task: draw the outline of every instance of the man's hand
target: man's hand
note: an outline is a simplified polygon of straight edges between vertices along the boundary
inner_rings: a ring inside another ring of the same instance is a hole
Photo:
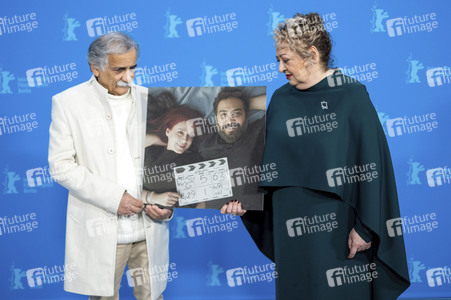
[[[350,250],[350,252],[348,258],[351,259],[354,257],[357,252],[364,251],[370,248],[371,246],[371,242],[367,243],[363,240],[353,228],[350,233],[349,235],[348,242],[348,246]]]
[[[173,192],[166,192],[161,194],[153,193],[152,195],[149,202],[153,204],[158,204],[163,206],[170,207],[174,206],[181,196],[179,193]]]
[[[126,192],[123,195],[121,200],[117,211],[118,215],[130,215],[138,213],[142,211],[144,207],[144,205],[142,201],[135,198]]]
[[[154,219],[159,220],[165,220],[170,218],[173,212],[172,210],[168,209],[162,209],[160,208],[156,205],[146,205],[145,209],[144,209],[148,216],[149,216]]]
[[[224,205],[223,206],[220,211],[223,214],[229,214],[241,216],[245,214],[246,212],[246,210],[242,209],[242,207],[241,202],[236,201],[238,200],[234,200]]]

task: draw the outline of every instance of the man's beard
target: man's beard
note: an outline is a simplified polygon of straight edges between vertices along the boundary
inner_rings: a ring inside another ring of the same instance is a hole
[[[223,140],[227,143],[234,143],[241,138],[244,133],[246,132],[248,126],[248,122],[247,120],[243,123],[243,127],[238,123],[233,123],[222,126],[218,132],[218,133]],[[231,132],[227,135],[224,130],[228,128],[228,127],[232,127],[237,128],[236,130]]]

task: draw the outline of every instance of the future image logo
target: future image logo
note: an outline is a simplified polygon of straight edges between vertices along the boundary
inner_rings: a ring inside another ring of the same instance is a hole
[[[438,228],[437,213],[427,213],[420,215],[407,216],[396,218],[390,219],[386,221],[387,232],[390,237],[394,237],[401,236],[406,234],[410,234],[422,232],[430,232]]]
[[[337,116],[336,113],[326,113],[328,114],[319,115],[307,116],[290,119],[286,121],[287,132],[289,137],[296,137],[304,135],[324,132],[328,133],[339,127],[338,126]]]
[[[7,166],[3,171],[4,176],[3,185],[4,186],[3,193],[6,194],[18,194],[19,192],[30,193],[36,193],[40,189],[52,187],[54,184],[54,180],[50,173],[48,166],[43,166],[45,167],[40,167],[26,170],[25,173],[19,172],[23,174],[22,177],[18,172],[10,170]],[[23,189],[18,189],[17,185],[21,180],[22,182]],[[60,179],[64,179],[61,175]]]
[[[26,75],[28,82],[29,87],[35,87],[46,86],[50,84],[58,83],[63,82],[70,82],[74,79],[78,78],[78,73],[76,67],[76,63],[68,63],[66,64],[40,67],[27,70]]]
[[[248,184],[255,184],[261,181],[271,182],[278,177],[278,173],[275,162],[270,164],[247,166],[231,169],[229,171],[231,179],[231,183],[232,187],[242,186]]]
[[[0,36],[5,35],[14,34],[20,32],[31,32],[38,28],[38,22],[36,17],[36,13],[28,13],[20,15],[8,16],[0,17]]]
[[[190,237],[201,236],[205,232],[204,227],[204,222],[203,218],[197,218],[193,219],[190,219],[186,221],[186,225],[188,233],[188,234]]]
[[[102,35],[109,32],[130,32],[138,27],[138,22],[136,17],[136,13],[126,13],[128,14],[109,16],[111,17],[106,16],[89,19],[86,21],[86,25],[89,37],[94,37]]]
[[[339,87],[345,84],[349,84],[357,82],[357,80],[350,76],[347,76],[340,71],[341,72],[334,72],[332,75],[328,76],[327,75],[327,80],[329,87]],[[376,73],[376,77],[377,79],[377,75]]]
[[[36,213],[32,212],[34,213],[29,213],[20,215],[6,216],[0,217],[0,235],[6,235],[18,233],[23,232],[31,232],[38,228],[38,222],[36,218]]]
[[[175,62],[169,63],[158,65],[138,67],[135,70],[134,83],[138,85],[146,85],[157,84],[161,82],[172,82],[173,80],[178,78],[177,64]]]
[[[434,287],[441,286],[445,284],[451,284],[451,272],[450,268],[445,266],[446,267],[440,268],[442,267],[427,270],[426,273],[428,283],[429,287]]]
[[[164,281],[170,282],[177,278],[178,278],[178,272],[176,269],[176,263],[169,263],[171,264],[159,265],[154,265],[149,268],[135,268],[127,270],[126,274],[127,280],[129,287],[132,287]]]
[[[116,217],[97,217],[99,218],[94,218],[86,220],[86,224],[88,236],[91,237],[97,237],[102,235],[111,234],[115,232],[116,228],[114,225],[116,221]]]
[[[26,273],[28,284],[30,287],[34,287],[43,285],[45,281],[44,276],[44,272],[42,268],[37,268],[35,269],[27,270]]]
[[[188,34],[190,37],[194,37],[199,36],[203,34],[203,25],[204,23],[202,18],[195,18],[187,21],[186,24],[188,32]]]
[[[244,185],[246,182],[246,180],[244,176],[244,172],[243,168],[236,168],[230,170],[231,181],[232,187]]]
[[[206,216],[202,218],[196,218],[187,220],[186,224],[188,236],[192,237],[196,237],[204,235],[212,234],[220,232],[230,232],[233,230],[238,228],[238,221],[236,220],[236,216],[230,215],[215,215],[211,217]]]
[[[240,86],[244,84],[246,80],[245,77],[243,68],[233,68],[235,69],[230,69],[226,71],[226,75],[230,86]]]
[[[429,87],[437,87],[445,85],[451,85],[451,70],[449,66],[444,66],[442,67],[428,67],[425,73],[427,81]],[[420,61],[413,58],[412,54],[407,58],[408,65],[408,69],[406,72],[407,76],[406,83],[421,83],[419,75],[419,71],[425,69],[425,66]]]
[[[144,69],[139,67],[137,67],[136,69],[135,67],[135,72],[134,81],[136,85],[144,85],[147,80]]]
[[[368,63],[357,65],[340,67],[341,75],[339,73],[335,73],[328,77],[328,83],[330,87],[338,86],[347,83],[357,82],[358,81],[362,83],[368,82],[372,82],[373,80],[378,78],[378,74],[377,67],[375,62],[370,62],[372,63]],[[343,75],[349,76],[347,78],[343,76]]]
[[[227,282],[230,287],[234,287],[241,286],[247,284],[252,284],[262,282],[271,282],[277,278],[277,271],[275,271],[275,263],[270,263],[272,264],[256,265],[252,267],[245,266],[227,270],[226,272]]]
[[[30,69],[26,71],[26,75],[28,80],[28,85],[31,87],[41,86],[43,85],[45,81],[44,76],[44,70],[41,68],[36,68],[34,69]]]
[[[243,285],[244,281],[244,272],[242,268],[238,268],[234,269],[231,269],[226,271],[227,281],[229,286],[232,287]]]
[[[223,32],[230,32],[233,30],[238,28],[238,23],[236,13],[227,13],[220,15],[216,15],[209,17],[201,17],[190,19],[186,21],[187,32],[189,37],[195,37]]]
[[[350,167],[346,166],[327,170],[326,174],[328,185],[331,187],[341,186],[345,184],[352,184],[358,182],[371,182],[379,177],[375,163],[368,163],[370,164],[356,165]]]
[[[176,168],[176,164],[172,162],[172,163],[163,164],[159,165],[155,165],[151,167],[145,166],[143,169],[143,183],[146,184],[154,184],[164,182],[172,182],[174,179],[174,172],[173,170],[175,166]]]
[[[386,121],[390,119],[389,115],[384,112],[379,112],[379,111],[377,112],[379,120],[381,124],[385,134],[386,134],[386,130],[385,125]]]
[[[129,269],[126,273],[128,285],[131,287],[139,286],[150,283],[149,282],[149,278],[150,280],[149,273],[145,271],[147,270],[144,268],[136,268],[132,269]]]
[[[196,137],[197,137],[201,136],[205,134],[209,134],[218,132],[218,126],[216,126],[215,118],[214,117],[210,118],[204,117],[197,117],[199,118],[190,119],[186,121],[192,128],[192,132],[189,133]]]
[[[306,216],[297,218],[290,219],[286,221],[287,230],[290,237],[295,237],[322,232],[330,232],[334,229],[338,228],[338,223],[336,220],[336,213],[329,213],[327,214],[310,216]]]
[[[25,174],[26,176],[26,180],[24,180],[24,192],[27,193],[33,192],[37,192],[37,188],[44,188],[53,187],[54,183],[54,179],[51,175],[51,171],[50,171],[48,166],[45,166],[26,170]],[[63,180],[65,175],[56,175],[55,173],[56,178]]]
[[[391,237],[400,236],[403,234],[402,227],[402,219],[400,218],[395,218],[386,221],[387,231],[388,229],[388,235]]]
[[[86,21],[87,31],[88,29],[88,35],[91,37],[99,36],[103,34],[105,31],[104,24],[104,20],[101,18],[94,18]]]
[[[74,279],[78,278],[79,274],[76,270],[76,264],[73,263],[69,265],[55,265],[52,267],[45,266],[27,270],[26,273],[29,288],[33,288],[41,286],[47,284],[52,284],[67,281],[71,281]]]
[[[0,117],[0,136],[5,135],[13,134],[23,132],[31,132],[38,127],[38,122],[36,118],[36,113],[32,112],[34,113],[30,113],[19,115],[8,116]]]
[[[228,285],[231,287],[240,286],[244,284],[244,270],[241,268],[235,268],[237,269],[233,269],[227,270],[226,274],[227,278]]]
[[[420,32],[430,32],[433,30],[438,28],[438,25],[436,13],[426,13],[428,14],[416,15],[409,17],[407,16],[390,19],[386,21],[387,32],[390,37],[395,37],[404,35],[409,34],[414,34]]]
[[[359,265],[355,265],[351,267],[346,266],[327,270],[326,273],[327,280],[329,287],[334,287],[361,282],[370,282],[378,277],[378,273],[376,270],[376,263],[369,263],[371,264]]]
[[[451,72],[450,67],[446,66],[445,67],[441,67],[429,69],[426,72],[427,81],[429,86],[430,87],[434,87],[441,86],[447,84],[451,84]]]
[[[434,187],[441,186],[445,184],[450,184],[451,182],[451,169],[447,167],[442,167],[444,168],[438,167],[440,168],[428,169],[426,173],[427,180],[429,187]]]
[[[255,85],[260,82],[270,82],[278,77],[277,67],[276,63],[267,63],[267,64],[248,66],[233,68],[226,71],[227,82],[229,86]]]
[[[29,187],[34,187],[41,186],[45,184],[49,184],[53,183],[53,179],[50,175],[49,170],[47,166],[43,167],[45,168],[40,168],[30,169],[26,171],[27,182],[28,182]]]
[[[437,117],[436,113],[426,113],[428,114],[401,117],[389,119],[386,122],[387,132],[389,137],[395,137],[408,134],[413,134],[423,132],[430,132],[434,129],[438,128],[438,124]]]

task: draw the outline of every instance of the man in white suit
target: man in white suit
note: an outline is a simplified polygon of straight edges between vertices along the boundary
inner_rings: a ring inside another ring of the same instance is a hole
[[[90,80],[55,95],[52,100],[52,122],[50,127],[49,162],[51,172],[54,179],[69,190],[67,216],[65,265],[72,266],[71,273],[77,277],[65,281],[64,287],[66,291],[88,295],[93,299],[119,299],[120,282],[127,264],[129,269],[127,280],[134,288],[134,294],[137,299],[162,299],[162,293],[166,286],[166,274],[156,273],[160,270],[165,270],[168,263],[168,221],[173,211],[152,205],[144,205],[146,196],[142,194],[142,175],[147,104],[147,88],[132,85],[139,48],[135,41],[125,34],[115,32],[101,36],[89,46],[88,59],[93,75]]]

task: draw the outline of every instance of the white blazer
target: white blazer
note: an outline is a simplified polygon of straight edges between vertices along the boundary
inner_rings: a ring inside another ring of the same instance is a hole
[[[65,291],[87,295],[110,296],[114,295],[114,278],[117,238],[117,210],[125,189],[117,184],[115,151],[116,141],[111,111],[107,101],[107,91],[93,76],[90,80],[53,96],[52,101],[52,122],[50,126],[49,159],[50,172],[55,180],[69,190],[67,213],[66,244],[65,262],[68,274],[64,286]],[[155,275],[151,280],[146,280],[151,286],[152,299],[157,299],[166,288],[166,275],[154,274],[155,270],[163,269],[168,263],[168,244],[169,240],[168,221],[153,220],[142,211],[145,228],[150,270],[143,270],[136,283],[142,282],[144,273]],[[135,169],[141,171],[138,180],[142,182],[147,105],[147,89],[140,86],[131,87],[133,106],[130,119],[127,125],[127,133]]]

